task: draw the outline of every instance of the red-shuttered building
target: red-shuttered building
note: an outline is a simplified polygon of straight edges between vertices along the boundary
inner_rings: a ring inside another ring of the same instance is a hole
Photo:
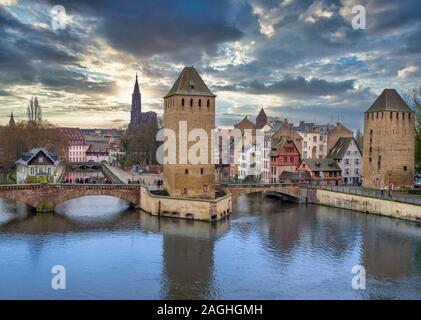
[[[283,172],[295,172],[301,161],[301,155],[298,149],[293,140],[284,136],[279,137],[272,139],[272,146],[270,154],[271,178],[271,183],[276,183],[280,182],[280,177]]]

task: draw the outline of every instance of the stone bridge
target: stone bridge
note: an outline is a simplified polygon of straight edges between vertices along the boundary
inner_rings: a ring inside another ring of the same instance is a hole
[[[48,212],[53,211],[56,206],[69,200],[85,196],[100,195],[112,196],[128,201],[132,207],[140,208],[140,185],[120,185],[108,184],[104,185],[98,184],[27,184],[25,185],[4,185],[0,186],[0,198],[18,201],[22,202],[33,208],[38,212]]]
[[[234,195],[261,192],[266,194],[270,196],[276,196],[282,199],[287,200],[299,202],[305,202],[306,198],[307,190],[298,184],[223,184],[220,186],[227,189]]]

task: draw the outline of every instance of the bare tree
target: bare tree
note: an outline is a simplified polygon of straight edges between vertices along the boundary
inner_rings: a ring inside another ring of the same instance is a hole
[[[416,157],[415,161],[416,163],[416,167],[417,171],[421,171],[421,86],[410,90],[408,94],[404,95],[405,99],[411,107],[415,109],[416,119],[415,117],[416,140],[415,153]]]
[[[27,110],[28,120],[28,124],[31,125],[35,127],[41,123],[42,121],[41,106],[39,105],[37,97],[32,97],[29,103]]]

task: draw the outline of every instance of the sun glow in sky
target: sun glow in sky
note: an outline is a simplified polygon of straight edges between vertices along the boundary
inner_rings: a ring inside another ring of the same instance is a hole
[[[60,126],[97,127],[121,127],[128,123],[133,86],[136,72],[139,76],[143,110],[163,113],[163,97],[185,65],[194,65],[217,97],[217,124],[224,126],[238,122],[244,115],[254,118],[262,106],[269,116],[277,116],[297,123],[301,120],[325,123],[344,119],[345,124],[354,130],[362,127],[362,114],[385,87],[394,87],[402,93],[421,85],[421,44],[418,38],[421,30],[421,1],[365,0],[187,0],[167,1],[163,0],[121,1],[104,0],[86,1],[77,0],[61,1],[67,15],[65,30],[52,30],[50,10],[56,3],[52,1],[0,0],[0,125],[6,124],[12,110],[17,120],[25,120],[27,104],[31,96],[37,96],[43,108],[44,118]],[[365,5],[367,14],[367,30],[354,30],[351,25],[352,7],[357,4]]]

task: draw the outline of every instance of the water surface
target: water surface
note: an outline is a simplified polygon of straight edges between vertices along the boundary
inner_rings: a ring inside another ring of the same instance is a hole
[[[55,214],[35,214],[28,212],[23,204],[0,200],[0,298],[9,299],[242,299],[421,299],[421,228],[404,221],[321,206],[288,204],[254,194],[240,197],[233,201],[233,214],[230,219],[213,224],[156,217],[128,208],[128,204],[115,198],[95,196],[71,200],[58,207]],[[67,289],[58,291],[51,288],[52,265],[65,265],[67,276]],[[352,266],[362,264],[367,269],[367,290],[352,290]]]

